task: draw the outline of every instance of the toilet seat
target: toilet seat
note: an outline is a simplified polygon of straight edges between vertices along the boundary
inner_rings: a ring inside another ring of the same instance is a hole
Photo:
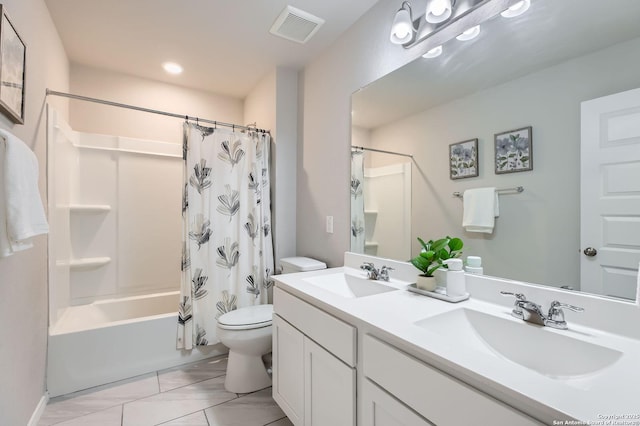
[[[270,326],[272,324],[273,306],[272,304],[264,304],[240,308],[224,314],[218,318],[218,327],[222,329],[231,330],[248,330],[261,328]]]

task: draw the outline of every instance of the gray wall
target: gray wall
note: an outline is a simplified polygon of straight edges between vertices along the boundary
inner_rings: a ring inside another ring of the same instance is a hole
[[[39,236],[34,239],[34,248],[0,260],[0,425],[26,425],[45,393],[45,367],[47,336],[47,236]],[[45,129],[46,121],[44,105],[46,88],[68,91],[68,59],[43,0],[3,0],[3,4],[18,32],[27,46],[25,120],[25,125],[14,125],[0,115],[0,126],[13,132],[34,150],[39,162],[39,188],[46,207],[46,142]],[[67,103],[52,97],[52,102],[63,115],[67,117]]]
[[[420,48],[406,50],[389,42],[390,25],[401,2],[380,1],[375,5],[334,44],[318,58],[304,69],[301,79],[300,107],[301,105],[302,140],[299,144],[297,183],[297,251],[299,255],[313,257],[326,261],[329,266],[343,265],[343,253],[349,249],[350,210],[349,195],[351,116],[351,96],[353,92],[424,53]],[[325,233],[325,216],[334,216],[334,234]]]
[[[572,59],[566,62],[411,116],[389,125],[375,129],[372,133],[372,145],[378,148],[412,153],[420,170],[414,170],[412,234],[427,239],[449,235],[462,237],[465,243],[464,255],[482,255],[485,274],[559,286],[570,285],[579,289],[580,237],[579,201],[580,197],[580,102],[640,86],[640,39],[635,39],[586,56]],[[509,187],[521,185],[526,188],[523,194],[500,196],[500,213],[493,235],[463,232],[462,226],[462,201],[452,196],[452,192],[483,186]],[[494,133],[533,125],[533,171],[499,175],[494,174]],[[480,177],[453,181],[449,179],[448,144],[479,138]],[[417,253],[419,244],[413,243],[413,254]]]

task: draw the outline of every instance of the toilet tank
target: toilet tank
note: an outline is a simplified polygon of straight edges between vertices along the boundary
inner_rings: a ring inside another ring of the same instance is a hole
[[[280,260],[281,270],[282,268],[282,274],[311,271],[326,269],[326,264],[318,260],[306,257],[290,257],[288,258],[284,258]]]

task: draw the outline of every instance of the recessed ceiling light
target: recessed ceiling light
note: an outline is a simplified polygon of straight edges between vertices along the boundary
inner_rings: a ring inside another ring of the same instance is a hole
[[[457,40],[464,41],[472,40],[478,36],[480,32],[480,27],[481,26],[477,25],[465,31],[456,37]]]
[[[168,73],[176,75],[180,74],[183,72],[183,68],[179,64],[172,62],[166,62],[162,65],[164,69],[167,73]]]
[[[510,18],[518,16],[524,13],[529,9],[530,5],[530,0],[521,0],[510,7],[501,13],[501,17],[502,16],[506,18]]]
[[[426,58],[434,58],[439,56],[442,54],[443,50],[442,46],[440,45],[430,50],[421,57]]]

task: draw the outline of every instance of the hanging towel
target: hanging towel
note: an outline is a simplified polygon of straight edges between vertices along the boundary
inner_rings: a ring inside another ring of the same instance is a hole
[[[469,232],[492,233],[495,225],[495,217],[499,217],[499,212],[498,195],[495,187],[489,187],[485,188],[481,188],[466,190],[463,195],[463,219],[462,226]]]
[[[18,251],[25,250],[33,246],[30,238],[42,234],[48,233],[49,229],[38,187],[38,177],[39,171],[37,158],[28,146],[13,134],[0,128],[0,257],[6,257]]]

